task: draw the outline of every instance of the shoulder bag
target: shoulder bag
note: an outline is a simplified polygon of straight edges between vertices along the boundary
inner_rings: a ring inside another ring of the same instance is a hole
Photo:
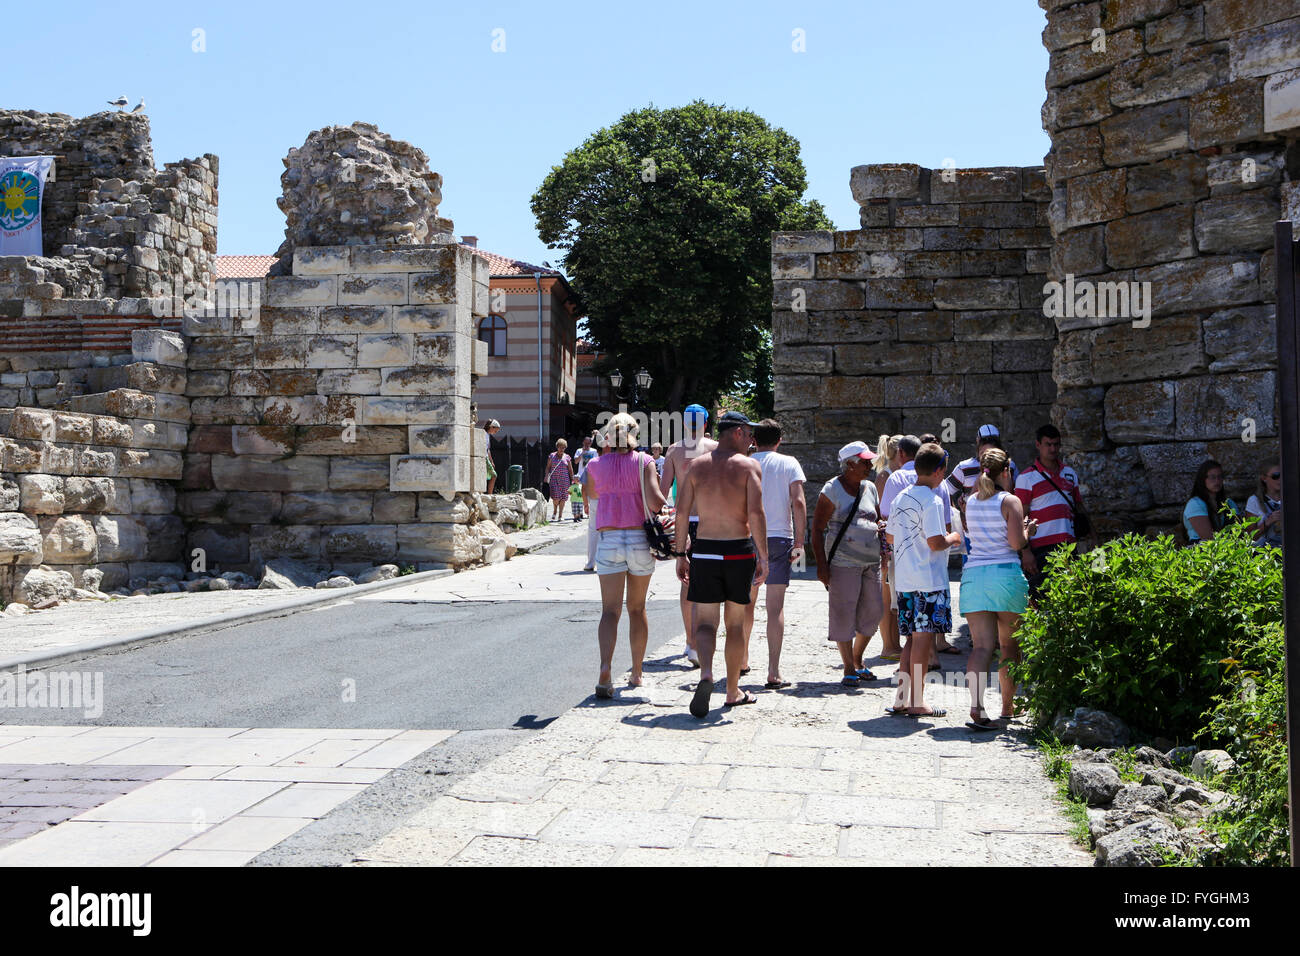
[[[637,476],[642,499],[645,519],[643,526],[649,548],[656,560],[669,560],[679,556],[674,547],[675,520],[671,517],[664,519],[650,512],[645,487],[644,463],[648,457],[636,451],[636,464]]]
[[[1093,532],[1089,516],[1084,512],[1076,508],[1073,497],[1062,490],[1045,471],[1035,466],[1034,470],[1041,474],[1064,499],[1071,510],[1076,538],[1086,538]]]

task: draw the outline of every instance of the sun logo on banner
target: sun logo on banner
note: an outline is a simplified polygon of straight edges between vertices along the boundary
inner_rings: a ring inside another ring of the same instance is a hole
[[[40,194],[39,183],[36,177],[24,170],[10,170],[0,177],[0,227],[10,231],[16,231],[32,223],[39,215]]]

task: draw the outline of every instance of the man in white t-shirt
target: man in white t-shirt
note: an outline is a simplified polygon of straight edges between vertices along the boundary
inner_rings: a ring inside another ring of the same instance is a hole
[[[766,521],[769,569],[766,581],[767,638],[769,661],[765,689],[781,689],[791,685],[780,677],[779,664],[784,632],[784,601],[792,564],[801,564],[807,525],[807,506],[803,488],[806,479],[799,462],[791,456],[777,453],[782,437],[780,425],[770,417],[758,423],[754,430],[755,451],[752,456],[762,469],[762,497]],[[759,586],[754,586],[745,617],[745,671],[749,667],[748,650]]]
[[[948,456],[937,443],[922,444],[914,459],[915,483],[897,494],[891,504],[887,538],[893,551],[900,638],[907,639],[900,658],[899,687],[890,715],[945,716],[946,710],[927,707],[924,703],[924,679],[935,636],[947,633],[952,627],[947,567],[949,548],[962,544],[960,533],[947,531],[943,500],[937,490],[944,480],[944,465]]]

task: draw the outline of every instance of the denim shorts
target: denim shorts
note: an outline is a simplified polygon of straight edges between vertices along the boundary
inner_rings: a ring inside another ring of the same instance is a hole
[[[636,576],[649,576],[654,572],[655,560],[651,552],[643,528],[630,529],[610,529],[598,531],[595,568],[598,574],[614,574],[626,572]]]

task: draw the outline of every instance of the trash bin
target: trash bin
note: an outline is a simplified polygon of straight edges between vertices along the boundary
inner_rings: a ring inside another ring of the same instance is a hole
[[[507,489],[507,493],[517,493],[522,490],[524,469],[522,465],[512,465],[508,467]]]

